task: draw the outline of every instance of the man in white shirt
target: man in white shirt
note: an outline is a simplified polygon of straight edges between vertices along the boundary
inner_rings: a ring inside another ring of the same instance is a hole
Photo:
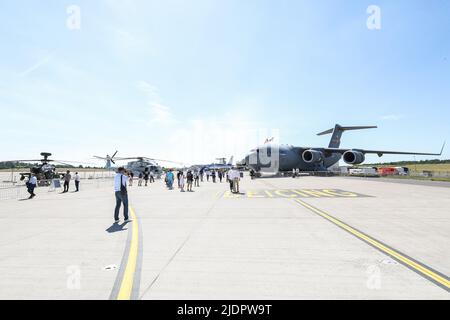
[[[124,215],[125,222],[131,221],[128,216],[128,202],[127,185],[128,179],[125,173],[125,169],[123,167],[119,167],[114,179],[114,188],[116,200],[116,205],[114,215],[115,223],[119,223],[119,213],[121,204],[123,203],[124,209],[123,213]]]
[[[234,185],[233,178],[233,169],[229,169],[231,170],[228,170],[227,175],[227,181],[229,182],[230,186],[230,191],[233,192],[234,192],[233,183]]]
[[[76,191],[74,192],[79,192],[80,176],[78,173],[79,172],[76,172],[73,178],[75,182]]]
[[[234,168],[230,171],[232,171],[233,187],[233,192],[238,193],[239,193],[239,188],[240,172],[235,168]]]
[[[35,174],[33,173],[31,173],[31,175],[27,184],[28,193],[30,193],[30,195],[29,199],[31,199],[35,197],[34,190],[37,184],[37,178]]]

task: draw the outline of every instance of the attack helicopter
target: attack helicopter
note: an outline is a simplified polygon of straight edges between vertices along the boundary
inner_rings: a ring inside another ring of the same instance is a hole
[[[13,160],[7,162],[31,162],[36,163],[31,167],[29,172],[23,172],[19,173],[21,182],[27,178],[30,179],[32,173],[36,176],[38,182],[38,186],[49,186],[53,179],[62,179],[65,173],[58,172],[56,166],[50,163],[57,163],[62,165],[66,167],[73,167],[73,165],[63,162],[59,160],[49,159],[52,154],[48,152],[42,152],[39,154],[43,157],[41,159]],[[76,163],[71,161],[69,162]]]

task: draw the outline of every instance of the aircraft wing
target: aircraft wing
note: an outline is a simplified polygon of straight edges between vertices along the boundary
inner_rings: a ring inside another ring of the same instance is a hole
[[[414,152],[392,151],[373,150],[359,149],[353,149],[331,148],[323,148],[322,150],[325,152],[334,153],[338,153],[342,154],[346,152],[347,151],[358,151],[365,154],[376,154],[380,157],[384,155],[385,154],[406,155],[422,155],[437,156],[441,156],[445,146],[445,142],[440,152],[441,153],[430,153]]]

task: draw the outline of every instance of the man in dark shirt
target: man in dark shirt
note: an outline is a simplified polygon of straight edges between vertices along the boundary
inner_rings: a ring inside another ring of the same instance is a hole
[[[187,190],[188,192],[192,192],[193,191],[192,188],[194,177],[191,171],[189,170],[187,173]]]
[[[67,170],[66,174],[64,176],[64,189],[63,193],[65,193],[69,191],[69,184],[71,180],[71,175],[69,170]]]
[[[149,172],[147,167],[144,172],[145,187],[146,186],[148,185],[149,176]]]

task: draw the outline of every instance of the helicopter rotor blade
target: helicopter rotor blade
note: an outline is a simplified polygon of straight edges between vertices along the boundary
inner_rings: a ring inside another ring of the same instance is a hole
[[[64,165],[71,166],[71,167],[77,165],[97,165],[93,163],[81,162],[74,161],[68,160],[51,160],[53,161]]]
[[[158,161],[171,163],[178,164],[182,164],[184,163],[169,160],[161,159],[153,159],[155,158],[151,159],[152,160]]]
[[[116,150],[112,157],[111,158],[111,159],[115,157],[115,155],[119,152]]]
[[[56,162],[63,165],[71,167],[73,167],[73,165],[71,164],[66,163],[59,161],[55,160],[54,162]]]

